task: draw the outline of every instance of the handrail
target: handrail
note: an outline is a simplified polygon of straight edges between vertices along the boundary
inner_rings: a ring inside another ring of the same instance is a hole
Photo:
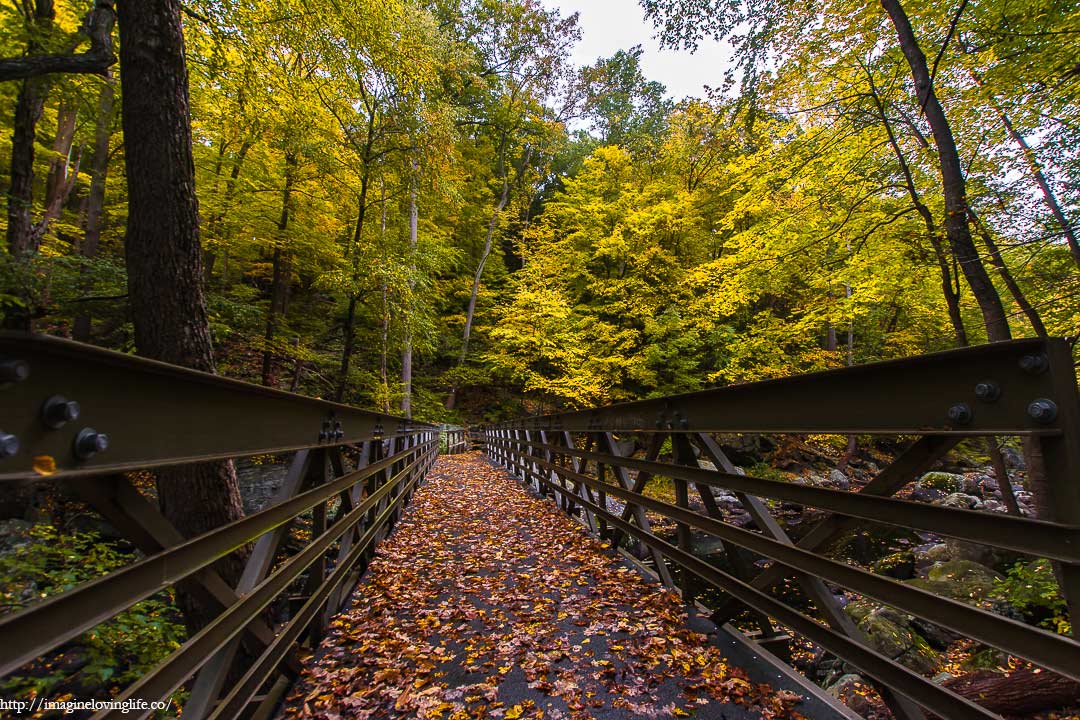
[[[436,458],[439,444],[438,426],[284,392],[55,338],[0,332],[0,481],[57,480],[93,507],[146,556],[139,561],[0,618],[0,674],[9,674],[155,593],[182,582],[220,610],[208,625],[119,696],[123,698],[164,699],[195,674],[184,717],[237,717],[248,714],[256,700],[263,711],[270,709],[286,687],[280,676],[274,693],[255,695],[276,672],[294,673],[298,667],[297,652],[306,635],[316,639],[344,604],[372,555],[374,544],[388,533]],[[192,538],[184,538],[123,473],[129,471],[264,454],[293,454],[285,479],[275,501],[265,509]],[[306,573],[303,605],[282,628],[269,627],[262,611]],[[232,587],[213,568],[218,559],[254,543],[239,585]],[[290,526],[309,517],[310,541],[274,568],[286,546]],[[242,641],[249,670],[220,703],[224,682]],[[93,717],[145,717],[151,711],[123,712],[102,711]]]
[[[874,650],[822,581],[827,581],[1080,681],[1080,644],[1076,639],[1038,629],[971,605],[878,575],[823,554],[839,535],[869,521],[920,530],[1054,560],[1064,582],[1062,588],[1073,618],[1080,617],[1080,464],[1080,411],[1069,343],[1064,339],[1010,341],[905,359],[578,411],[518,419],[472,429],[489,456],[544,494],[552,495],[596,536],[651,553],[658,578],[691,594],[690,574],[727,595],[713,619],[723,623],[748,607],[766,636],[775,633],[770,617],[853,665],[875,682],[893,713],[904,719],[925,718],[922,708],[946,718],[997,717]],[[1037,519],[927,505],[891,496],[930,468],[962,438],[993,435],[1024,436],[1036,459],[1041,457],[1046,516]],[[841,491],[742,475],[713,438],[713,433],[755,433],[902,434],[919,438],[860,492]],[[787,535],[759,496],[815,508],[830,513],[797,542]],[[713,494],[715,487],[731,491],[754,521],[754,530],[725,523]],[[767,592],[786,575],[795,579],[813,604],[816,618]],[[691,528],[721,540],[731,573],[695,555]],[[646,487],[658,476],[673,480],[676,503],[650,498]],[[674,539],[653,533],[650,517],[662,516],[676,523]],[[754,577],[742,551],[772,560]],[[635,437],[644,454],[619,449]],[[703,511],[690,508],[690,489],[696,491]],[[670,442],[670,460],[660,457],[665,442]],[[619,499],[619,511],[608,505],[608,496]]]
[[[466,429],[458,426],[443,425],[440,430],[440,452],[447,454],[456,454],[468,451],[468,439]]]

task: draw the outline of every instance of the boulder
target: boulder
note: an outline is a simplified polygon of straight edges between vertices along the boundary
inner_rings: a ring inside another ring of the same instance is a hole
[[[946,493],[935,488],[923,487],[916,484],[909,496],[910,500],[917,502],[931,503],[944,497]]]
[[[959,474],[944,472],[928,472],[919,479],[918,485],[925,488],[931,488],[942,491],[946,493],[952,493],[963,492],[965,489],[965,477]]]
[[[933,504],[951,508],[975,510],[982,508],[982,500],[974,495],[961,492],[953,492],[943,498],[934,501]]]
[[[936,563],[929,568],[926,579],[914,579],[906,582],[934,593],[962,601],[981,600],[988,596],[1002,576],[986,566],[967,559],[954,559]]]
[[[871,565],[873,572],[902,580],[913,578],[915,574],[915,554],[910,551],[899,551],[882,558]]]
[[[889,607],[875,606],[867,601],[851,602],[845,610],[869,640],[872,645],[877,651],[919,673],[927,673],[933,671],[939,663],[940,658],[927,641],[913,627],[908,617]]]
[[[838,699],[854,712],[864,717],[869,716],[873,709],[873,705],[867,698],[867,689],[871,686],[858,674],[846,674],[841,676],[825,690],[828,694]]]
[[[850,487],[850,479],[844,473],[837,469],[834,468],[829,471],[828,479],[830,484],[841,490],[848,490]]]

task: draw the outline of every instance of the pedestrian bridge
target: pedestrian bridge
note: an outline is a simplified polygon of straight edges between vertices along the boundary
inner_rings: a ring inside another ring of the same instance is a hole
[[[853,669],[896,717],[997,718],[991,698],[934,682],[874,646],[841,608],[841,589],[1013,657],[1034,676],[1080,681],[1080,643],[981,607],[870,571],[830,552],[837,539],[881,523],[1051,561],[1074,619],[1080,596],[1080,413],[1070,348],[1064,340],[1022,340],[759,383],[463,429],[434,426],[225,379],[53,338],[0,334],[0,480],[10,487],[51,481],[82,500],[143,554],[132,564],[0,617],[0,674],[17,674],[139,601],[179,584],[217,609],[212,620],[166,659],[120,692],[117,700],[165,700],[184,687],[184,718],[283,717],[327,718],[854,717],[850,712],[788,666],[790,640],[811,645]],[[134,482],[134,472],[268,454],[288,461],[288,470],[272,504],[239,520],[185,539]],[[861,488],[840,490],[743,475],[723,452],[717,434],[878,434],[898,437],[906,449]],[[1022,437],[1039,506],[1039,518],[924,504],[894,496],[967,437]],[[814,525],[793,538],[773,514],[780,505],[818,509]],[[718,492],[732,494],[753,522],[744,527],[727,521],[717,505]],[[219,560],[245,550],[239,581],[226,581]],[[152,712],[102,708],[93,717],[141,717]],[[670,497],[651,491],[660,482],[673,491]],[[800,602],[780,587],[796,586]]]

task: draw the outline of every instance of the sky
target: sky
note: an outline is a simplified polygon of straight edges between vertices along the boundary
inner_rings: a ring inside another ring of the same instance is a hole
[[[724,70],[731,65],[729,48],[717,43],[704,39],[695,53],[660,49],[659,41],[652,37],[657,33],[651,23],[644,18],[644,11],[636,0],[543,0],[544,7],[560,9],[563,17],[578,11],[582,37],[571,57],[577,65],[591,65],[600,57],[609,57],[617,51],[640,44],[644,51],[641,60],[642,69],[646,79],[659,81],[667,87],[669,97],[675,100],[688,96],[700,97],[704,95],[703,85],[721,87]]]

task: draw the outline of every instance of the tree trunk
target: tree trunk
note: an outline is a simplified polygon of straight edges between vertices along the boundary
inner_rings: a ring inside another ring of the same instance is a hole
[[[972,222],[978,230],[981,238],[988,249],[991,262],[999,274],[1017,305],[1028,319],[1037,336],[1041,338],[1048,338],[1048,333],[1037,311],[1030,303],[1019,286],[1004,260],[999,248],[992,236],[973,209],[969,209],[969,215]]]
[[[403,319],[404,333],[402,356],[402,391],[401,412],[405,418],[412,418],[411,402],[413,363],[412,329],[413,319],[411,315],[413,307],[412,296],[415,287],[416,255],[418,244],[418,163],[414,157],[411,162],[412,174],[410,186],[409,239],[409,262],[408,267],[409,277],[408,281],[409,301],[406,305]]]
[[[501,194],[494,210],[486,233],[485,242],[477,265],[471,290],[463,333],[462,345],[457,366],[462,366],[466,359],[478,295],[479,288],[486,262],[491,252],[494,234],[500,216],[508,201],[510,186],[508,176],[504,175]],[[454,408],[456,401],[456,387],[452,387],[445,406],[449,410]]]
[[[221,211],[208,220],[208,231],[215,237],[220,237],[222,233],[222,226],[224,217],[235,194],[235,190],[241,169],[247,154],[251,149],[253,142],[249,139],[244,139],[233,161],[231,171],[225,187]],[[213,268],[216,258],[215,253],[208,251],[204,253],[205,259],[205,281],[208,285],[212,281]],[[220,285],[225,286],[227,279],[227,250],[225,250],[224,268]]]
[[[968,206],[966,196],[966,184],[954,137],[943,109],[936,95],[926,59],[918,43],[908,17],[899,0],[879,0],[882,6],[888,14],[896,30],[900,46],[910,68],[915,85],[917,97],[933,133],[939,158],[946,215],[945,231],[953,252],[982,312],[988,338],[991,342],[1011,339],[1011,334],[1000,298],[980,258],[968,225]]]
[[[296,152],[290,151],[285,153],[285,171],[281,213],[277,227],[280,235],[275,244],[272,264],[273,270],[270,303],[268,309],[265,332],[261,380],[263,385],[268,386],[272,385],[273,358],[272,345],[275,336],[278,316],[285,313],[287,305],[287,298],[291,274],[287,255],[283,255],[282,248],[288,226],[292,201],[292,194],[298,163]]]
[[[95,131],[94,152],[91,169],[91,181],[87,206],[85,234],[81,249],[82,257],[89,260],[96,258],[100,241],[108,171],[109,149],[113,126],[115,97],[115,83],[111,76],[107,76],[100,91]],[[73,328],[73,338],[83,342],[89,341],[91,333],[91,317],[84,304],[83,309],[76,315]],[[81,274],[83,279],[81,285],[84,295],[88,295],[92,290],[92,283],[84,266]]]
[[[335,394],[335,402],[342,402],[348,382],[348,377],[355,340],[355,313],[358,297],[355,290],[351,290],[344,332],[344,340],[338,384]],[[362,177],[357,220],[353,238],[353,282],[358,284],[360,268],[360,247],[366,211],[366,201],[370,177],[369,172],[365,163],[365,170]]]
[[[58,115],[58,126],[52,149],[53,153],[46,182],[45,205],[42,217],[31,227],[31,243],[35,250],[39,248],[47,233],[50,224],[60,216],[62,209],[76,183],[80,170],[83,148],[81,144],[75,153],[74,163],[72,160],[72,148],[76,118],[75,107],[65,106],[60,108]]]
[[[122,0],[118,5],[120,36],[123,129],[129,197],[125,245],[131,313],[138,352],[144,356],[209,372],[216,370],[203,291],[198,215],[189,120],[189,98],[179,0]],[[217,462],[158,470],[156,476],[162,512],[188,538],[243,517],[241,499],[232,462]],[[178,597],[190,632],[202,627],[213,617],[217,609],[205,607],[182,586]],[[239,553],[218,561],[216,567],[231,584],[239,579],[243,562]]]
[[[37,251],[32,242],[33,167],[35,153],[34,144],[37,124],[42,115],[50,84],[47,76],[25,78],[21,84],[16,104],[13,127],[10,167],[10,184],[8,194],[8,217],[7,238],[9,250],[16,258],[25,259]],[[25,18],[35,26],[27,48],[27,56],[40,55],[43,49],[35,34],[45,35],[50,29],[55,18],[55,8],[52,0],[35,0],[33,15]]]
[[[65,100],[58,109],[56,133],[52,148],[53,155],[50,161],[49,170],[46,181],[45,200],[46,208],[61,204],[70,191],[67,187],[71,164],[71,154],[77,117],[76,107],[70,101]]]
[[[864,66],[877,112],[904,178],[906,188],[913,205],[922,219],[938,264],[943,295],[946,301],[948,313],[958,346],[965,347],[969,344],[961,312],[959,278],[955,287],[947,256],[943,246],[931,211],[922,201],[914,182],[910,167],[902,150],[877,89],[874,83],[872,72]]]
[[[987,670],[977,672],[948,680],[944,683],[945,687],[977,703],[993,713],[1012,716],[1025,716],[1036,713],[1074,707],[1080,702],[1080,683],[1044,670],[1027,668],[1010,670],[1007,675]]]

